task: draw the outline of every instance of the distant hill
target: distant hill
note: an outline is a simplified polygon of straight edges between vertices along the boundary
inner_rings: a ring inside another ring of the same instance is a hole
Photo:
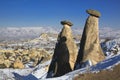
[[[29,39],[33,39],[37,37],[40,37],[38,36],[42,33],[58,33],[58,30],[54,28],[48,27],[19,27],[21,28],[17,27],[7,27],[5,28],[0,28],[0,41],[4,41],[7,40],[5,41],[10,40],[22,40]]]
[[[38,36],[42,33],[51,33],[58,34],[59,33],[61,29],[56,27],[57,28],[49,27],[1,27],[0,30],[0,43],[1,41],[16,40],[20,40],[33,39],[37,37],[40,37]],[[103,38],[107,38],[105,37],[112,38],[119,38],[120,36],[120,32],[119,34],[120,30],[120,29],[116,29],[110,28],[106,27],[108,28],[104,27],[106,28],[100,28],[100,37]],[[82,34],[83,30],[84,29],[78,28],[74,28],[73,26],[72,31],[73,29],[73,34]]]

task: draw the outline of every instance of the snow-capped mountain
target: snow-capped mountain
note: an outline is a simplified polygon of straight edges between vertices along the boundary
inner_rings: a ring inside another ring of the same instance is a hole
[[[100,28],[100,37],[103,38],[112,38],[110,39],[120,38],[120,29],[111,28],[107,27],[103,27],[105,28]]]
[[[48,27],[1,27],[0,30],[0,41],[11,40],[16,40],[29,39],[33,39],[37,37],[42,33],[51,33],[58,34],[59,33],[61,29],[60,28]],[[100,37],[102,38],[106,37],[111,38],[120,38],[120,32],[119,34],[120,30],[120,29],[106,28],[100,28]],[[73,34],[82,34],[83,30],[84,29],[78,28],[72,28],[73,32]]]
[[[28,39],[32,39],[37,37],[42,33],[57,33],[60,31],[58,29],[50,27],[7,27],[5,28],[0,28],[0,41],[9,40],[17,40]]]

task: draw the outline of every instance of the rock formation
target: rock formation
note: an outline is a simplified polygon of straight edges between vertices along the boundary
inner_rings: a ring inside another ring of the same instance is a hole
[[[23,69],[24,67],[24,65],[21,60],[18,59],[20,58],[17,58],[13,65],[15,69],[16,68]]]
[[[98,11],[94,10],[87,10],[86,12],[91,15],[87,18],[83,33],[80,45],[80,50],[79,48],[78,56],[76,61],[75,70],[78,66],[79,64],[79,67],[86,66],[82,64],[84,63],[87,62],[89,62],[89,65],[94,65],[103,60],[104,59],[104,55],[100,45],[99,36],[99,30],[98,28],[99,18],[101,15]]]
[[[47,61],[51,59],[51,55],[44,49],[38,49],[40,48],[36,49],[38,48],[33,48],[28,50],[24,49],[12,50],[0,50],[0,68],[25,68],[28,66],[25,66],[31,62],[33,63],[29,65],[31,66],[29,67],[33,67],[39,64],[40,63]]]
[[[47,33],[42,33],[40,36],[41,39],[48,41],[49,39],[49,37]]]
[[[67,21],[61,21],[62,26],[63,24],[63,28],[62,30],[58,36],[58,43],[57,41],[56,46],[54,52],[54,53],[49,69],[47,77],[55,77],[63,75],[66,73],[67,73],[73,70],[77,55],[78,50],[76,44],[74,42],[72,34],[71,27],[73,24],[71,22]]]

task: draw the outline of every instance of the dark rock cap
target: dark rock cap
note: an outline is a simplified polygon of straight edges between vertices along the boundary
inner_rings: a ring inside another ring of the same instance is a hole
[[[72,26],[73,24],[69,21],[63,20],[65,21],[61,21],[62,26],[63,25],[68,24],[66,25]]]
[[[100,17],[101,16],[100,12],[96,10],[89,9],[85,11],[87,12],[87,13],[93,16]]]

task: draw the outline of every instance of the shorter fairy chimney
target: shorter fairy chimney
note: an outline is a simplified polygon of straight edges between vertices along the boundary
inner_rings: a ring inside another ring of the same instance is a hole
[[[47,77],[56,77],[61,76],[73,70],[77,55],[77,50],[78,50],[76,45],[73,39],[71,28],[71,27],[73,24],[71,22],[67,21],[61,21],[61,23],[63,26],[63,28],[58,37],[58,42],[57,40],[56,46],[54,52],[54,53],[49,69]],[[52,72],[52,76],[51,74]]]

